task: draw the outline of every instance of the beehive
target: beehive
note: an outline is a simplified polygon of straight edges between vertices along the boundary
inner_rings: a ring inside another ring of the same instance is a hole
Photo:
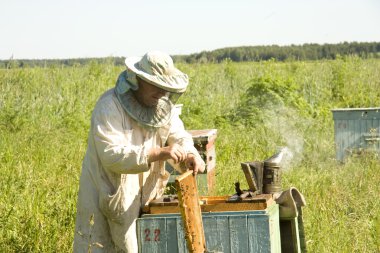
[[[281,251],[281,247],[279,221],[279,210],[278,206],[269,195],[259,197],[251,203],[224,203],[220,200],[225,197],[209,197],[201,207],[202,211],[202,217],[206,242],[206,247],[209,252],[234,252],[238,253],[243,252],[247,253],[270,252],[276,253]],[[145,214],[137,220],[137,225],[139,253],[164,252],[176,253],[177,252],[184,253],[188,252],[185,240],[184,231],[181,217],[179,213],[159,213],[161,208],[157,207],[156,214]],[[168,208],[165,212],[176,212],[176,210]],[[164,209],[164,203],[160,206]],[[206,200],[203,196],[202,201]]]
[[[336,160],[343,161],[346,156],[352,154],[361,154],[370,152],[378,154],[380,150],[380,108],[347,108],[343,109],[332,109],[334,124],[335,144],[336,150]]]

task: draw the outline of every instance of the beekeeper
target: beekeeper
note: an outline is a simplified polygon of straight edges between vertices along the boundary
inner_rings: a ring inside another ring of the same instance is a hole
[[[183,123],[174,109],[174,103],[179,96],[185,92],[188,84],[188,76],[175,67],[170,56],[161,52],[150,52],[141,57],[130,57],[125,60],[126,70],[120,74],[115,87],[104,93],[98,101],[93,111],[88,139],[88,148],[83,162],[78,196],[77,211],[74,245],[74,252],[78,253],[85,252],[90,248],[92,253],[101,252],[138,252],[136,229],[136,220],[139,216],[141,208],[152,200],[161,196],[170,174],[165,170],[165,161],[170,160],[181,173],[190,168],[195,173],[204,170],[205,165],[193,144],[192,137],[185,131]]]

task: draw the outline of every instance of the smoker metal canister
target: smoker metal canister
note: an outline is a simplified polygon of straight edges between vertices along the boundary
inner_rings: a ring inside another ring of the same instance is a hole
[[[281,167],[281,163],[283,156],[283,149],[280,150],[280,151],[264,161],[264,166],[263,189],[263,193],[267,194],[271,194],[282,191],[281,182],[282,172]]]

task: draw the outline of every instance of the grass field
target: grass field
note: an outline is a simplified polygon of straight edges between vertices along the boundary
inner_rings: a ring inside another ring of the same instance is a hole
[[[376,154],[350,158],[343,164],[335,161],[334,130],[331,109],[345,107],[380,107],[380,60],[345,57],[332,61],[235,63],[228,61],[218,64],[180,64],[179,68],[190,75],[191,84],[186,94],[181,97],[179,102],[183,104],[182,117],[187,129],[217,128],[217,195],[234,193],[234,182],[240,181],[243,188],[247,188],[239,162],[266,159],[280,146],[286,146],[294,153],[294,158],[283,176],[283,189],[295,185],[304,195],[308,205],[303,209],[308,252],[380,252],[380,165]],[[98,97],[107,89],[112,87],[121,69],[110,64],[101,65],[93,63],[85,66],[12,69],[0,69],[0,252],[72,252],[78,183],[82,161],[85,151],[91,111]]]

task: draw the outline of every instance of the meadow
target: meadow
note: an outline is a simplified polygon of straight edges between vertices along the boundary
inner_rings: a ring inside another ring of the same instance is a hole
[[[273,154],[279,146],[286,146],[292,151],[293,157],[283,176],[283,188],[296,187],[305,195],[307,206],[303,209],[306,240],[308,252],[380,252],[380,166],[377,154],[348,157],[344,164],[335,160],[334,126],[331,109],[351,107],[380,107],[380,59],[360,59],[353,56],[334,60],[277,62],[273,61],[235,63],[227,60],[218,64],[179,64],[178,67],[189,75],[191,82],[187,92],[177,101],[183,104],[182,117],[187,129],[219,129],[216,144],[217,163],[216,167],[217,195],[234,194],[234,182],[240,181],[243,188],[248,188],[239,162],[263,160]],[[71,252],[74,233],[77,194],[82,160],[85,154],[91,113],[97,99],[103,92],[112,87],[123,67],[93,62],[84,66],[64,67],[60,66],[0,69],[0,252]]]

